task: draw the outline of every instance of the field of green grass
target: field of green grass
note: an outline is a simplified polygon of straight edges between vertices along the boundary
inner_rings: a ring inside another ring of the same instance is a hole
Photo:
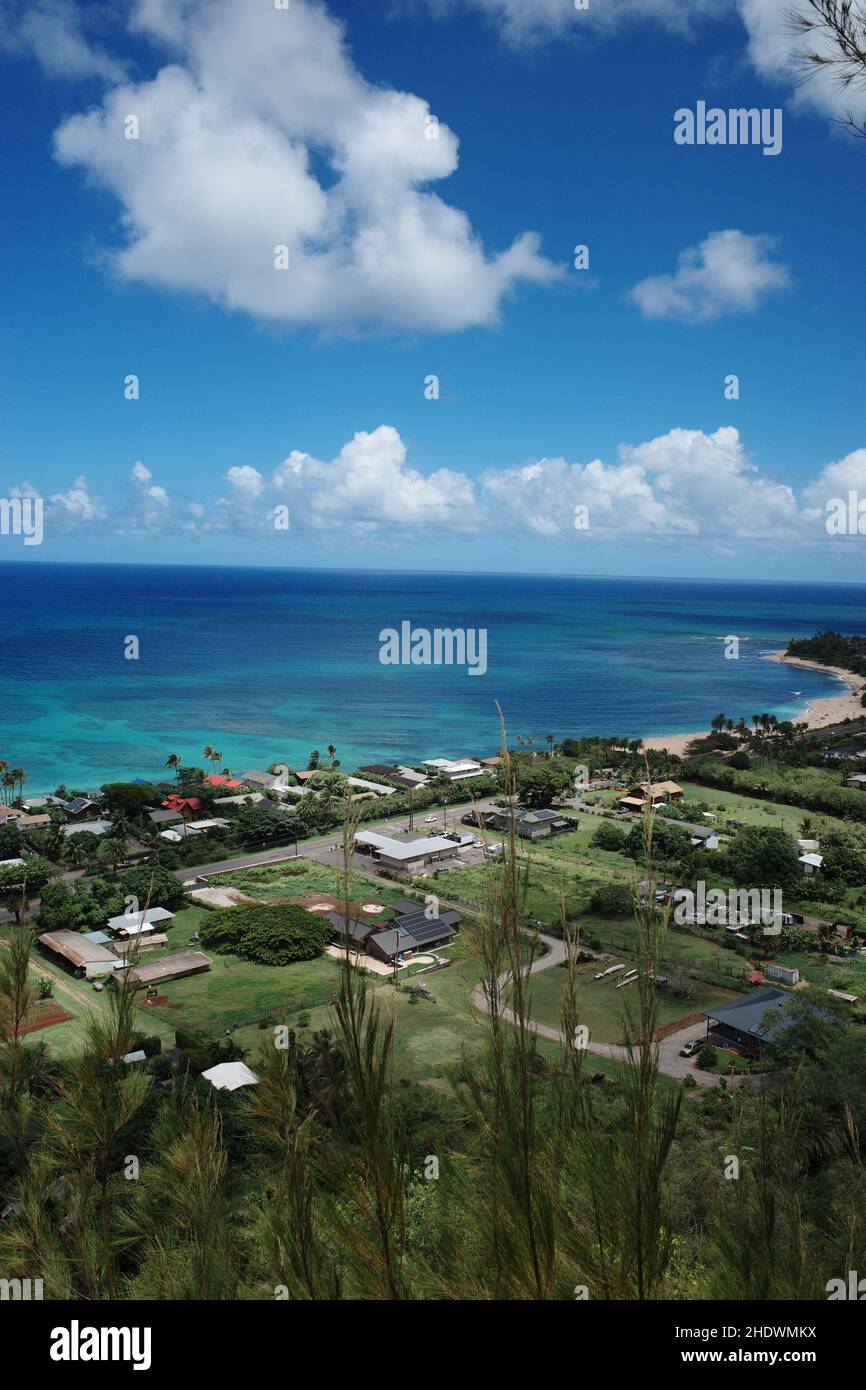
[[[796,837],[800,835],[800,821],[807,815],[840,829],[850,829],[850,823],[822,812],[809,812],[792,805],[787,805],[691,782],[681,782],[686,799],[705,802],[719,817],[719,828],[724,831],[723,820],[730,817],[741,821],[745,824],[779,828]]]
[[[618,1043],[623,1041],[622,1016],[627,1003],[636,1008],[636,986],[616,987],[625,972],[597,981],[592,977],[605,966],[596,963],[580,965],[580,1021],[588,1027],[591,1041]],[[695,982],[692,997],[687,999],[677,998],[665,990],[658,991],[658,1028],[736,998],[734,992]],[[559,1028],[562,996],[567,973],[561,966],[554,968],[532,978],[530,1011],[533,1018]]]

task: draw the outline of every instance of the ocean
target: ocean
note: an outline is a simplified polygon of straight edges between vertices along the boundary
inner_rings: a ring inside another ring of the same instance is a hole
[[[30,794],[56,786],[93,787],[106,780],[162,776],[168,754],[202,766],[204,745],[216,746],[235,773],[276,761],[305,766],[310,750],[334,744],[344,771],[367,762],[494,754],[499,743],[497,700],[506,718],[509,740],[596,733],[636,737],[701,729],[722,710],[734,720],[767,711],[791,719],[813,698],[839,692],[835,678],[762,660],[761,654],[828,626],[847,632],[866,632],[863,586],[650,579],[241,568],[86,565],[3,563],[2,661],[0,665],[0,758],[25,769]],[[487,671],[473,678],[464,667],[382,665],[379,633],[406,620],[415,627],[487,630]],[[740,637],[740,660],[724,660],[724,638]],[[128,637],[138,638],[138,660],[124,659]]]

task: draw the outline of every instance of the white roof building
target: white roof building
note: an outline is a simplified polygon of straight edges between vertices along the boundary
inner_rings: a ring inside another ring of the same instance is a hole
[[[373,782],[365,779],[351,776],[347,778],[349,785],[384,795],[394,794],[397,790],[395,787]]]
[[[127,914],[122,914],[109,919],[106,925],[107,930],[130,936],[152,931],[156,924],[167,924],[173,920],[175,914],[162,907],[156,907]]]
[[[373,832],[362,831],[355,834],[355,842],[369,846],[379,852],[384,858],[399,862],[411,862],[432,856],[437,857],[455,853],[458,847],[455,841],[442,836],[428,836],[409,842],[404,842]]]
[[[112,828],[112,821],[105,819],[98,819],[89,821],[65,824],[61,829],[64,836],[69,836],[85,832],[101,835],[107,834]]]
[[[218,1064],[202,1073],[202,1077],[207,1080],[217,1089],[225,1089],[233,1091],[247,1085],[258,1084],[258,1078],[254,1072],[241,1061],[235,1061]]]
[[[441,758],[423,760],[422,766],[432,769],[434,775],[443,775],[454,781],[477,776],[483,774],[484,770],[477,761],[465,759],[459,760],[452,760]]]

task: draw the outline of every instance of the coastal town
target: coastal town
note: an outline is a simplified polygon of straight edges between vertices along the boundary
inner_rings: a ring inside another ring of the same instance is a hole
[[[628,926],[635,900],[651,892],[659,913],[671,914],[656,980],[662,1072],[701,1088],[766,1069],[762,1018],[795,998],[831,998],[859,1022],[866,977],[866,890],[861,888],[866,836],[866,720],[851,703],[863,679],[840,670],[853,694],[819,702],[795,726],[757,715],[751,726],[718,715],[707,734],[668,740],[522,738],[497,754],[426,757],[413,764],[371,763],[345,773],[334,744],[295,769],[280,761],[234,773],[211,745],[202,750],[203,766],[186,766],[171,753],[162,779],[140,778],[29,795],[24,771],[4,761],[0,813],[0,942],[16,922],[33,930],[32,989],[19,1032],[64,1055],[74,1055],[83,1021],[104,1007],[121,980],[133,988],[141,1043],[184,1066],[184,1038],[244,1062],[266,1026],[326,1027],[342,961],[367,974],[396,1018],[399,1063],[414,1079],[440,1079],[480,1028],[473,940],[509,837],[527,877],[521,927],[535,943],[532,970],[533,1023],[541,1043],[559,1041],[563,916],[580,932],[582,988],[591,1019],[586,1050],[613,1065],[624,1055],[620,992],[636,981],[637,945]],[[274,931],[273,956],[254,960],[231,948],[233,917]],[[647,878],[643,837],[647,813],[651,817],[655,878]],[[318,930],[292,955],[295,922],[313,922]],[[435,1047],[425,1040],[427,1012],[436,1014]],[[723,902],[714,912],[706,909],[707,889]]]

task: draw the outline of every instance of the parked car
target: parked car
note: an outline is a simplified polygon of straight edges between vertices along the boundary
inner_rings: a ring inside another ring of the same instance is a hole
[[[679,1055],[683,1057],[690,1057],[699,1051],[703,1044],[703,1039],[698,1038],[687,1042],[680,1050]]]
[[[424,824],[436,824],[438,820],[438,816],[429,816],[424,819]]]

